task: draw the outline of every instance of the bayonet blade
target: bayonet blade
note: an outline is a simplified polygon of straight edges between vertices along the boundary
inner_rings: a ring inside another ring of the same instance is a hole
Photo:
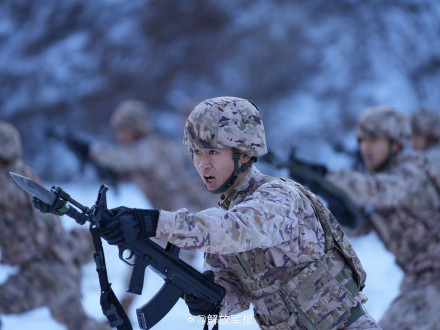
[[[56,199],[56,195],[52,192],[43,187],[39,184],[29,178],[23,176],[13,172],[9,172],[12,178],[17,184],[19,186],[24,190],[33,196],[52,206]]]

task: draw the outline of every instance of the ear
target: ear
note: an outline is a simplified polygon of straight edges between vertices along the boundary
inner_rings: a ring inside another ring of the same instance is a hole
[[[243,153],[241,154],[242,156],[241,160],[243,165],[244,164],[245,164],[249,162],[250,161],[252,157]]]

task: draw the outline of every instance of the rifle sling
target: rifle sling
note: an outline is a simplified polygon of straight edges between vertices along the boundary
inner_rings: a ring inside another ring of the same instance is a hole
[[[213,328],[210,330],[218,330],[219,328],[219,324],[220,308],[218,308],[215,312],[215,322]],[[209,330],[208,323],[209,323],[209,319],[210,318],[206,317],[204,326],[203,330]]]
[[[133,329],[130,321],[118,299],[114,293],[108,280],[107,270],[106,268],[104,252],[100,236],[97,227],[90,225],[89,229],[93,239],[94,249],[95,247],[94,259],[96,266],[96,270],[98,274],[101,293],[100,302],[103,313],[109,321],[111,327],[115,327],[119,330],[131,330]]]

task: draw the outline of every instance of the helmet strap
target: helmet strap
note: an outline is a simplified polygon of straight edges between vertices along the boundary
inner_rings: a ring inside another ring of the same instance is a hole
[[[241,154],[241,152],[236,148],[231,148],[233,149],[233,153],[234,169],[231,175],[225,182],[225,183],[215,190],[210,191],[211,193],[218,194],[226,192],[235,182],[238,177],[239,174],[248,170],[249,170],[252,165],[256,160],[255,156],[249,160],[250,161],[245,164],[243,164],[240,168],[239,166],[239,162]]]

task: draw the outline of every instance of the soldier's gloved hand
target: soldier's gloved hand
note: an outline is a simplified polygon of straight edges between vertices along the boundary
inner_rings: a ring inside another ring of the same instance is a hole
[[[100,223],[100,227],[99,231],[101,236],[111,245],[120,245],[132,242],[141,237],[155,237],[159,215],[159,211],[152,209],[138,209],[123,207],[119,207],[111,210],[114,215],[110,218],[106,219]]]
[[[206,317],[210,315],[218,315],[220,309],[214,304],[206,300],[197,297],[191,294],[184,293],[183,298],[189,309],[190,314],[195,316],[202,315]],[[214,282],[214,272],[210,270],[203,272],[203,276],[209,280],[209,281]]]
[[[32,197],[32,202],[35,208],[39,210],[42,213],[49,213],[57,215],[63,215],[70,209],[66,206],[67,202],[60,199],[56,200],[54,204],[50,205],[42,201],[36,197]]]

